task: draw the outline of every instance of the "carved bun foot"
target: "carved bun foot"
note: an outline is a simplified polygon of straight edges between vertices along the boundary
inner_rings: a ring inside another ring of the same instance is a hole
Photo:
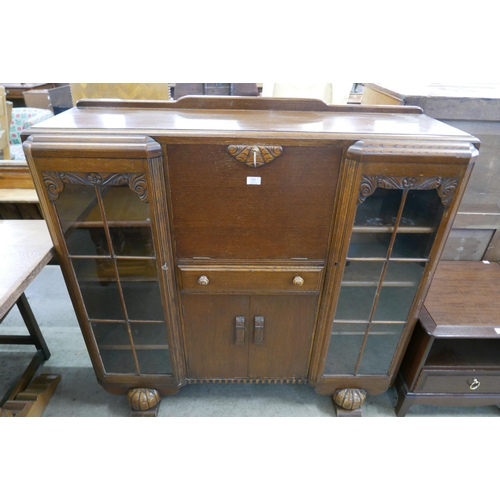
[[[155,417],[157,416],[161,398],[157,390],[141,388],[132,389],[127,392],[127,396],[131,409],[131,416],[140,416]]]
[[[366,391],[359,389],[343,389],[335,392],[332,398],[334,403],[335,410],[338,417],[351,416],[362,417],[362,410],[361,408],[366,398]]]

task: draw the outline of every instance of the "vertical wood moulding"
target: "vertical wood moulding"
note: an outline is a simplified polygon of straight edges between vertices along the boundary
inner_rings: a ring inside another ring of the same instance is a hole
[[[322,375],[326,358],[334,315],[340,287],[340,279],[342,275],[352,227],[354,222],[355,210],[358,197],[357,187],[360,183],[361,173],[361,165],[357,160],[348,159],[344,156],[341,163],[338,184],[332,227],[337,229],[331,233],[331,243],[327,257],[325,279],[320,301],[315,340],[312,353],[310,366],[309,379],[312,384],[316,383]]]
[[[180,384],[186,379],[186,370],[183,345],[180,325],[179,302],[177,294],[174,253],[170,243],[173,239],[169,217],[169,211],[167,202],[162,157],[157,157],[144,161],[148,163],[147,167],[148,173],[147,180],[150,193],[149,200],[155,206],[151,206],[151,223],[153,232],[156,236],[159,251],[157,257],[158,274],[160,283],[165,293],[162,293],[162,302],[165,313],[170,349],[169,348],[175,378]],[[166,270],[161,267],[165,264],[168,266]]]

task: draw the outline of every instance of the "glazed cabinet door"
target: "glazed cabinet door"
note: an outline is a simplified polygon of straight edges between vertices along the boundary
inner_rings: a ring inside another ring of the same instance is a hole
[[[324,301],[324,310],[330,306],[331,313],[322,317],[325,343],[322,354],[321,384],[329,391],[341,384],[348,387],[363,387],[377,393],[387,389],[398,366],[433,272],[440,255],[461,195],[460,186],[463,178],[470,170],[475,149],[468,144],[452,146],[445,144],[420,145],[413,148],[407,144],[359,143],[351,148],[343,169],[346,188],[339,199],[343,206],[344,227],[339,226],[334,238],[331,262],[335,277],[330,281],[331,305]]]
[[[53,151],[50,157],[36,158],[37,144],[32,147],[38,171],[38,182],[42,182],[47,194],[45,209],[50,214],[51,230],[56,235],[58,254],[67,279],[94,366],[99,377],[124,377],[137,382],[143,377],[162,376],[173,380],[172,339],[176,340],[175,298],[172,292],[174,286],[169,271],[173,267],[168,234],[168,222],[164,212],[166,202],[160,151],[153,141],[144,139],[142,143],[132,145],[118,141],[111,146],[98,143],[94,145],[97,151],[90,151],[84,143],[71,145],[73,157],[68,164]],[[58,144],[54,149],[63,148],[65,144]],[[140,153],[144,158],[133,158]],[[132,155],[122,160],[122,155]]]

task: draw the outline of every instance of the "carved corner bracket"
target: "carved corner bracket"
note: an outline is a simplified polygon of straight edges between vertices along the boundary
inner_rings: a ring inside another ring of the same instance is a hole
[[[251,167],[259,167],[271,162],[282,154],[283,150],[282,146],[260,146],[238,145],[230,145],[227,150],[229,154],[239,162]]]
[[[363,174],[358,199],[358,204],[363,203],[378,187],[388,189],[402,189],[425,190],[437,189],[440,198],[444,206],[450,206],[458,184],[458,178],[428,177],[421,178],[413,177],[398,177],[376,176],[364,176]]]
[[[56,201],[64,188],[64,184],[72,184],[112,186],[128,185],[139,197],[143,202],[148,203],[148,193],[146,180],[144,174],[132,173],[93,173],[43,172],[43,181],[48,193],[49,198],[51,202]]]

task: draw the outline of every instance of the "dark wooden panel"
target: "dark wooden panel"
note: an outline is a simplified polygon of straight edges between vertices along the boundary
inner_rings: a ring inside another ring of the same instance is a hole
[[[443,262],[439,264],[425,302],[425,306],[436,325],[458,325],[483,326],[500,325],[500,309],[498,305],[498,298],[500,294],[500,265],[495,263],[487,264],[480,262]]]
[[[496,371],[487,371],[477,370],[463,371],[441,370],[443,371],[423,369],[415,388],[415,392],[446,393],[463,393],[468,394],[491,393],[498,393],[500,385],[500,370]],[[475,390],[471,390],[471,384],[473,388],[478,382],[479,384]]]
[[[188,363],[188,378],[243,378],[247,376],[248,368],[248,338],[250,330],[248,316],[249,296],[195,295],[187,295],[182,295],[182,305],[184,317],[184,328],[186,348]],[[246,318],[244,344],[236,345],[236,330],[235,319],[238,315]]]
[[[255,259],[262,258],[325,258],[341,153],[341,148],[317,147],[285,147],[281,156],[259,168],[249,167],[237,161],[227,153],[227,146],[170,145],[167,152],[170,175],[175,232],[178,258],[197,257]],[[261,185],[247,185],[247,177],[261,177]]]
[[[279,377],[306,378],[317,304],[317,296],[263,296],[251,297],[250,306],[250,317],[252,331],[254,327],[254,317],[261,316],[265,319],[262,334],[263,340],[261,344],[255,342],[254,332],[250,335],[249,350],[249,377],[254,378]]]

